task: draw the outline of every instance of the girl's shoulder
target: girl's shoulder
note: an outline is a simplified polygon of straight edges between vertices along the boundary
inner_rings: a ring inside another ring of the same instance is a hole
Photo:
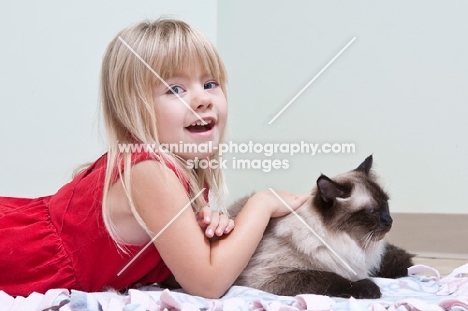
[[[164,172],[168,169],[174,173],[187,191],[189,190],[189,184],[187,176],[181,171],[170,157],[162,153],[156,152],[132,152],[130,159],[130,167],[134,167],[136,165],[146,161],[152,161],[157,162]],[[118,157],[117,162],[113,170],[111,180],[111,184],[115,183],[123,174],[125,167],[124,163],[125,161],[123,154],[120,154]]]

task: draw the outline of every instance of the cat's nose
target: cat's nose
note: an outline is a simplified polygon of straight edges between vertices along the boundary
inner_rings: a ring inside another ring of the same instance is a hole
[[[383,214],[385,215],[381,215],[381,224],[382,226],[390,228],[393,222],[393,220],[389,214]]]

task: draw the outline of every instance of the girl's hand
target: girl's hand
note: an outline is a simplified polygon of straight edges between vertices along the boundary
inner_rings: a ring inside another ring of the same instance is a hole
[[[234,227],[234,221],[226,216],[217,212],[212,211],[208,206],[204,206],[196,215],[198,224],[205,232],[205,237],[212,238],[215,234],[219,237],[223,235],[223,234],[227,234],[231,232]]]
[[[291,209],[295,211],[297,209],[304,204],[307,200],[311,198],[311,195],[305,194],[298,195],[287,192],[286,191],[274,190],[274,194],[271,190],[266,190],[255,194],[248,199],[254,204],[268,208],[272,218],[276,217],[280,217],[288,214],[292,212]],[[275,192],[285,202],[283,203],[275,194]]]

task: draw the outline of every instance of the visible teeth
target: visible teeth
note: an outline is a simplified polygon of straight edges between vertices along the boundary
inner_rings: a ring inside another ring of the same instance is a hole
[[[193,123],[189,126],[194,126],[198,125],[199,126],[204,125],[204,123],[200,121],[197,121]],[[206,120],[205,123],[205,125],[208,124],[212,123],[214,121],[212,120]]]

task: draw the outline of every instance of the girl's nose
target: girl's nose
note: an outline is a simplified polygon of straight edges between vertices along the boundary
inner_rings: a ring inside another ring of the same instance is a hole
[[[195,91],[193,94],[190,105],[193,110],[196,111],[201,111],[212,108],[212,104],[211,99],[204,89],[200,90]]]

